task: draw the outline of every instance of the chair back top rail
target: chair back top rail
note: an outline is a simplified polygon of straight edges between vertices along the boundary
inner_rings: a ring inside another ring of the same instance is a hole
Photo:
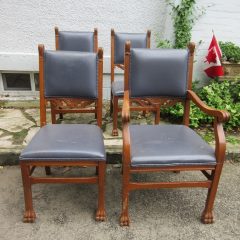
[[[59,31],[58,27],[55,27],[55,40],[56,50],[74,51],[89,52],[93,52],[97,53],[98,49],[98,31],[95,27],[93,32],[79,31]]]

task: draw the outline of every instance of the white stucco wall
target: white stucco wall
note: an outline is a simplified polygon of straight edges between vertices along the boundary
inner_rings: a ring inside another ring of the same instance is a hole
[[[126,0],[122,1],[114,0],[98,0],[94,1],[90,0],[73,0],[69,1],[57,0],[48,1],[44,0],[40,1],[34,0],[16,0],[6,1],[0,0],[1,11],[0,12],[0,27],[1,31],[0,38],[0,69],[9,70],[33,70],[37,70],[37,60],[34,58],[37,53],[37,44],[44,43],[47,49],[54,49],[54,26],[58,26],[60,30],[92,31],[94,27],[97,27],[99,32],[99,46],[104,47],[104,56],[108,58],[110,54],[110,31],[113,27],[116,31],[135,32],[144,32],[148,29],[152,29],[153,35],[152,42],[154,45],[155,39],[154,35],[160,32],[163,28],[166,11],[165,1],[139,0]],[[109,68],[108,60],[106,58],[105,73]]]
[[[58,26],[60,30],[90,31],[97,26],[99,33],[99,46],[104,47],[104,72],[109,74],[110,66],[109,58],[110,54],[110,29],[113,28],[117,31],[126,32],[143,32],[148,29],[152,29],[152,47],[155,47],[156,36],[160,36],[164,39],[173,37],[172,21],[165,0],[97,0],[93,1],[87,0],[71,0],[67,1],[59,0],[46,1],[28,0],[14,0],[8,1],[0,0],[0,71],[38,71],[37,44],[44,43],[47,49],[54,49],[54,26]],[[194,78],[200,80],[206,78],[203,69],[203,63],[212,35],[212,29],[214,30],[218,40],[227,41],[232,41],[240,45],[240,32],[238,28],[240,20],[240,1],[234,0],[197,0],[197,6],[206,8],[206,12],[195,24],[192,31],[192,40],[197,43],[201,40],[203,43],[197,46],[196,61],[194,68],[195,73]],[[109,96],[109,78],[107,75],[104,85],[104,97]]]

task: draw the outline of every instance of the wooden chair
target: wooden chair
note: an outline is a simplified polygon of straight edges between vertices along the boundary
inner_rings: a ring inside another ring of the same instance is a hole
[[[98,31],[95,27],[93,32],[73,31],[59,31],[58,27],[55,27],[55,42],[56,50],[67,51],[89,52],[93,52],[97,53],[98,49]],[[59,114],[59,118],[63,120],[63,113],[61,110],[61,106],[52,106],[52,123],[56,123],[56,117],[57,111]],[[88,107],[94,103],[91,99],[86,101],[81,100],[79,103],[80,107]],[[67,106],[67,103],[64,103],[65,107],[64,108],[64,113],[70,113],[74,112],[70,105]],[[91,112],[95,112],[95,118],[97,118],[96,112],[97,110],[97,105],[95,102],[95,105]],[[75,112],[85,112],[85,110],[81,111],[76,110],[78,111]],[[71,111],[66,111],[68,109]],[[56,111],[53,110],[56,109]]]
[[[122,99],[124,94],[124,80],[114,80],[114,71],[116,67],[125,70],[124,61],[124,47],[126,40],[130,40],[133,48],[150,48],[150,43],[151,31],[149,30],[145,33],[121,33],[115,32],[113,28],[111,31],[111,108],[110,110],[113,115],[113,125],[112,136],[118,136],[118,124],[117,122],[118,118],[118,114],[121,110],[121,107],[118,106],[119,99]],[[150,109],[156,112],[155,119],[155,123],[158,124],[160,120],[158,116],[159,116],[158,107],[152,108],[152,102],[148,101],[150,99],[145,99],[145,102],[140,99],[134,101],[134,103],[141,106],[144,112]],[[133,111],[139,111],[138,107],[130,109]],[[148,107],[151,106],[151,108]]]
[[[20,162],[24,192],[25,203],[24,222],[34,222],[36,216],[33,208],[32,193],[32,185],[38,183],[81,183],[98,184],[98,208],[96,214],[96,220],[101,221],[105,220],[104,194],[104,188],[106,160],[102,131],[100,130],[102,119],[102,84],[103,62],[103,52],[101,48],[97,53],[83,53],[68,51],[45,51],[43,45],[39,45],[39,64],[40,86],[40,120],[41,128],[28,145],[22,152],[20,156]],[[63,102],[75,105],[78,99],[92,99],[97,102],[98,107],[97,116],[97,120],[98,126],[87,124],[46,124],[46,109],[48,101],[54,105]],[[38,177],[32,175],[36,167],[47,167],[49,175],[51,166],[56,166],[93,167],[97,169],[97,175],[89,177]]]
[[[122,226],[129,226],[129,216],[128,212],[130,191],[140,189],[176,188],[193,187],[201,187],[209,189],[206,202],[201,219],[203,223],[213,223],[213,206],[222,169],[225,156],[226,143],[222,123],[229,119],[229,113],[222,110],[217,110],[206,106],[191,89],[194,51],[195,45],[192,43],[189,44],[189,50],[169,49],[160,49],[156,50],[142,49],[130,49],[130,41],[125,45],[125,79],[124,100],[122,113],[123,129],[123,167],[122,212],[120,220]],[[130,99],[149,97],[150,96],[154,98],[164,105],[172,105],[180,101],[184,106],[184,116],[183,125],[130,125]],[[210,146],[196,133],[188,127],[189,123],[190,100],[205,113],[214,118],[214,129],[216,145],[215,150]],[[130,177],[132,173],[138,173],[157,172],[159,171],[201,171],[206,178],[206,181],[185,181],[163,182],[142,182],[132,181]]]

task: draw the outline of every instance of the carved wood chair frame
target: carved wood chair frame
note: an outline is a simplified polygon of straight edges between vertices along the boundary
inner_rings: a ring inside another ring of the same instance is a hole
[[[67,101],[66,99],[58,99],[56,100],[51,102],[51,104],[52,112],[51,110],[52,123],[56,123],[56,114],[59,114],[59,119],[63,119],[63,114],[66,113],[95,113],[95,117],[97,120],[98,105],[96,101],[92,100],[75,99],[71,99],[71,101]],[[94,52],[97,53],[98,51],[98,29],[94,27]],[[59,50],[59,28],[55,26],[55,44],[56,50]]]
[[[23,220],[25,222],[35,222],[36,215],[33,207],[32,194],[32,185],[39,183],[79,183],[98,184],[98,208],[96,212],[96,221],[104,221],[106,216],[105,211],[104,197],[105,193],[105,175],[106,161],[99,161],[97,158],[95,161],[91,160],[81,160],[65,161],[41,160],[37,160],[33,159],[29,160],[20,161],[20,165],[22,174],[24,192],[25,206],[25,210]],[[51,174],[50,167],[54,166],[67,167],[95,167],[97,171],[95,176],[87,177],[36,177],[32,175],[36,167],[45,167],[47,176]],[[50,103],[60,99],[54,98],[46,98],[44,94],[44,46],[39,44],[39,68],[40,90],[40,126],[42,127],[47,124],[46,119],[46,113],[47,103],[50,102]],[[100,48],[98,52],[98,79],[99,83],[97,105],[98,105],[97,114],[97,123],[99,127],[101,127],[102,119],[102,86],[103,64],[103,50]],[[62,99],[65,100],[70,101],[73,99]],[[63,109],[60,111],[65,112]],[[76,103],[74,101],[73,105]]]
[[[159,124],[160,120],[160,112],[159,103],[154,101],[153,99],[147,98],[143,100],[144,99],[138,98],[140,99],[135,99],[131,102],[135,105],[131,107],[131,111],[143,111],[144,116],[146,112],[147,111],[151,111],[155,112],[155,124]],[[120,108],[118,102],[120,101],[118,100],[124,98],[120,96],[113,96],[112,92],[111,90],[111,94],[110,111],[113,116],[113,126],[112,135],[114,136],[118,136],[118,113],[122,111],[122,108]],[[115,64],[114,62],[115,50],[115,33],[114,29],[111,29],[111,87],[113,83],[115,78],[115,68],[119,68],[120,69],[125,70],[125,64]],[[150,48],[151,32],[149,29],[147,32],[147,48]]]
[[[182,102],[184,109],[183,124],[189,126],[190,103],[191,101],[203,112],[214,118],[213,122],[215,138],[215,147],[216,165],[179,166],[159,167],[132,167],[130,154],[131,150],[131,144],[129,132],[130,114],[130,98],[128,86],[129,78],[130,52],[130,42],[127,42],[125,46],[125,79],[124,100],[122,112],[123,132],[123,166],[122,189],[122,212],[120,220],[121,226],[128,226],[130,221],[128,212],[129,204],[129,195],[130,191],[140,189],[178,188],[195,187],[207,188],[208,192],[205,207],[202,213],[201,219],[203,223],[213,223],[213,207],[216,194],[221,173],[225,157],[226,144],[225,140],[225,136],[222,123],[228,120],[230,116],[228,112],[214,109],[208,106],[191,90],[192,86],[192,78],[194,51],[195,47],[194,43],[190,43],[188,47],[190,54],[188,65],[188,85],[187,96],[185,100],[179,99],[163,99],[159,98],[159,103],[164,104],[170,101],[170,105],[177,102]],[[152,182],[141,182],[131,181],[131,174],[136,173],[159,172],[162,171],[166,172],[173,171],[177,172],[182,171],[201,171],[206,178],[206,181],[196,181]]]

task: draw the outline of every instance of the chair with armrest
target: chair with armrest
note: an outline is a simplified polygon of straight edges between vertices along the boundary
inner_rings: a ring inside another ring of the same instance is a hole
[[[150,43],[151,31],[149,30],[145,33],[123,33],[115,32],[113,28],[111,31],[111,104],[111,110],[110,110],[113,115],[113,125],[112,136],[118,136],[118,112],[121,112],[122,108],[119,105],[119,99],[122,99],[124,94],[124,80],[115,80],[115,68],[119,68],[123,70],[125,69],[124,62],[124,50],[125,42],[129,40],[133,48],[150,48]],[[132,111],[143,111],[150,110],[156,112],[155,119],[155,123],[158,124],[159,122],[159,110],[158,106],[153,107],[153,103],[148,100],[150,99],[145,99],[145,101],[141,101],[141,99],[135,99],[134,103],[138,105],[134,108],[131,108]]]
[[[95,27],[93,32],[79,31],[59,31],[59,27],[55,27],[55,44],[56,50],[67,51],[89,52],[93,52],[97,53],[98,49],[98,31]],[[78,104],[82,107],[87,107],[93,104],[93,101],[90,100],[84,101],[83,100]],[[56,113],[54,110],[54,106],[52,106],[52,123],[56,123]],[[95,103],[94,107],[91,107],[91,112],[95,113],[95,118],[97,118],[96,112],[98,107]],[[61,108],[60,105],[57,109],[58,113],[59,113],[60,119],[63,119],[63,112],[59,111],[62,109]],[[71,109],[71,106],[68,106],[68,107],[70,111],[68,112],[66,107],[65,105],[64,113],[70,113],[74,112],[72,107]],[[79,112],[85,112],[85,110],[81,111],[76,111]]]
[[[122,200],[122,212],[120,220],[122,226],[129,226],[129,216],[128,212],[130,191],[144,189],[173,188],[198,187],[208,188],[207,198],[201,219],[203,223],[213,223],[213,206],[224,161],[226,145],[222,123],[228,120],[230,116],[228,112],[211,108],[205,105],[191,89],[192,82],[193,60],[195,44],[189,43],[189,50],[177,49],[159,49],[155,50],[143,49],[130,49],[130,41],[125,45],[125,79],[124,100],[122,113],[123,129],[123,167]],[[136,98],[152,97],[159,100],[160,103],[165,105],[172,105],[178,102],[182,103],[184,107],[183,125],[173,125],[169,124],[157,125],[130,125],[130,100]],[[189,128],[190,100],[205,113],[214,118],[214,129],[216,145],[215,150],[204,141],[199,135]],[[159,172],[161,171],[201,171],[207,180],[202,181],[147,182],[140,182],[131,180],[131,174],[136,173]]]
[[[101,221],[105,220],[104,193],[104,184],[106,161],[106,157],[103,140],[103,135],[101,130],[102,106],[102,83],[103,61],[103,53],[101,48],[97,53],[83,53],[68,51],[45,51],[43,45],[39,45],[39,64],[40,86],[40,129],[20,155],[20,162],[24,192],[25,203],[24,222],[34,222],[36,215],[33,207],[32,194],[32,185],[38,183],[77,183],[98,184],[98,208],[96,214],[96,220]],[[73,105],[77,104],[77,99],[90,99],[96,101],[98,106],[97,122],[98,126],[87,124],[47,124],[46,119],[46,109],[48,101],[53,105],[63,101]],[[49,171],[51,166],[95,167],[98,171],[96,176],[84,177],[42,177],[34,176],[33,173],[36,167],[46,167]]]

